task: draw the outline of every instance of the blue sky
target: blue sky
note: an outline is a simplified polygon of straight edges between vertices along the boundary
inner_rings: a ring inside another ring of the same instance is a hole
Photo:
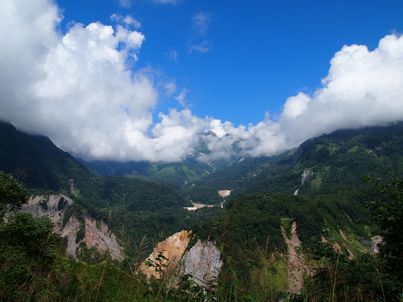
[[[8,121],[21,130],[48,136],[61,148],[85,159],[142,160],[171,162],[182,160],[196,152],[201,143],[208,147],[210,160],[234,156],[269,156],[296,147],[307,139],[339,129],[356,128],[403,121],[403,4],[402,0],[273,1],[150,0],[4,0],[0,13],[0,41],[7,41],[0,50],[0,120]],[[213,131],[217,136],[200,135]]]
[[[242,1],[182,0],[174,4],[159,4],[149,0],[133,0],[128,8],[120,5],[118,0],[88,0],[82,1],[58,0],[59,7],[63,8],[64,21],[63,26],[72,21],[87,23],[98,21],[109,24],[112,13],[130,14],[142,23],[141,31],[146,38],[136,67],[151,67],[159,71],[165,78],[175,80],[179,90],[188,88],[187,104],[197,116],[209,115],[224,120],[230,120],[236,124],[243,123],[255,123],[263,118],[265,112],[270,112],[274,117],[280,112],[286,98],[301,91],[310,93],[320,86],[320,80],[327,74],[330,59],[345,44],[365,44],[371,49],[376,47],[379,40],[388,33],[403,32],[403,2],[390,0],[318,1],[268,1],[256,0]],[[194,26],[193,17],[199,13],[205,15],[207,19],[203,32]],[[164,110],[175,105],[175,100],[163,96],[156,111]],[[191,46],[204,43],[210,49],[204,53],[190,50]],[[177,55],[177,60],[171,59],[174,51]]]

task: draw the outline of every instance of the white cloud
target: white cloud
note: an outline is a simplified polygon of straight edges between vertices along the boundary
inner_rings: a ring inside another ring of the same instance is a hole
[[[137,127],[136,131],[147,132],[147,127],[152,123],[150,111],[156,105],[157,93],[150,79],[140,72],[132,72],[127,64],[127,59],[136,57],[145,37],[139,32],[130,30],[120,25],[113,27],[97,23],[92,23],[88,25],[74,24],[65,35],[58,35],[55,29],[60,19],[57,8],[52,1],[42,0],[29,1],[30,5],[22,0],[6,0],[0,13],[0,37],[2,41],[9,40],[6,46],[0,48],[0,65],[5,67],[0,70],[0,118],[11,122],[21,129],[50,136],[54,142],[63,148],[76,153],[92,157],[144,157],[141,151],[131,151],[125,138],[124,129],[129,125]]]
[[[171,96],[176,92],[177,88],[176,83],[172,81],[169,81],[165,83],[164,86],[165,91],[168,96]]]
[[[287,101],[283,114],[279,122],[280,130],[287,138],[287,144],[293,146],[308,138],[342,128],[360,127],[392,122],[403,119],[403,37],[395,35],[390,35],[381,39],[377,48],[370,52],[366,46],[358,45],[345,46],[331,59],[331,66],[328,74],[322,82],[324,86],[311,96],[300,94]]]
[[[137,30],[141,28],[142,25],[140,21],[134,18],[133,16],[129,15],[124,16],[119,14],[118,14],[114,13],[116,14],[111,15],[111,20],[132,28]]]
[[[283,114],[283,118],[288,119],[292,119],[296,118],[305,112],[308,106],[310,99],[307,95],[303,93],[299,93],[298,95],[294,96],[288,98],[284,106],[282,116]]]
[[[194,31],[195,29],[195,34],[192,40],[189,44],[188,51],[191,55],[193,52],[206,53],[211,50],[211,46],[209,41],[205,37],[207,33],[211,20],[211,14],[201,11],[200,11],[192,16],[192,24]]]
[[[132,1],[130,0],[119,0],[119,5],[125,8],[130,8],[132,4]]]
[[[361,45],[344,46],[332,59],[329,72],[322,82],[322,87],[310,95],[300,93],[287,99],[279,119],[274,121],[267,117],[256,125],[236,126],[229,122],[207,117],[195,117],[190,110],[171,110],[167,113],[160,113],[156,122],[152,118],[158,99],[158,87],[173,97],[177,90],[176,83],[167,81],[165,85],[154,84],[153,77],[144,70],[136,70],[135,63],[145,38],[134,23],[125,17],[113,20],[118,23],[111,27],[97,22],[86,25],[75,23],[64,35],[56,30],[60,20],[59,10],[52,0],[3,0],[0,16],[0,41],[4,42],[0,50],[0,119],[11,122],[20,129],[49,136],[58,145],[64,149],[89,158],[127,160],[178,161],[193,153],[202,142],[210,149],[212,159],[238,154],[255,156],[271,155],[296,146],[306,139],[338,129],[382,124],[403,119],[403,36],[389,35],[380,40],[378,47],[372,51]],[[181,90],[176,96],[178,101],[185,102],[188,90]],[[217,135],[206,135],[211,132]]]
[[[190,54],[194,52],[205,53],[209,52],[211,49],[209,44],[208,41],[205,40],[197,44],[194,44],[190,45],[189,50],[189,52]]]
[[[197,13],[193,15],[192,19],[192,23],[195,30],[200,34],[204,34],[207,32],[211,19],[210,15],[208,13],[200,11],[200,12]]]
[[[211,157],[234,155],[234,145],[243,154],[254,156],[267,155],[272,155],[297,146],[306,139],[334,131],[341,128],[356,128],[390,123],[403,120],[403,36],[389,35],[381,39],[377,48],[371,51],[366,46],[358,45],[345,46],[332,58],[329,72],[322,82],[323,86],[311,95],[300,93],[287,99],[280,118],[274,121],[267,118],[263,121],[255,125],[242,126],[236,127],[227,122],[214,121],[209,128],[215,132],[219,137],[209,136],[207,140],[212,153]]]
[[[184,87],[176,97],[175,95],[175,100],[179,102],[180,104],[184,106],[186,104],[186,100],[187,96],[190,91],[189,89],[185,88]]]

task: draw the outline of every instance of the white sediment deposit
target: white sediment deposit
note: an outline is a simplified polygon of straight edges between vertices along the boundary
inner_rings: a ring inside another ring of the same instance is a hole
[[[223,198],[229,197],[232,194],[230,193],[234,190],[229,190],[225,189],[227,190],[220,190],[218,191],[218,195]]]
[[[311,169],[304,169],[304,170],[301,175],[301,186],[297,189],[294,191],[293,195],[296,196],[298,195],[300,190],[304,185],[308,181],[312,178],[313,174],[313,170]]]
[[[188,211],[194,211],[204,208],[210,208],[214,207],[213,205],[209,205],[200,203],[191,203],[194,205],[191,207],[185,207],[183,208],[187,210]]]

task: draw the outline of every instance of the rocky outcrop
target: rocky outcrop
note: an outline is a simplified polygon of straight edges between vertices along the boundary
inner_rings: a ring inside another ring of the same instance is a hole
[[[223,198],[229,197],[231,194],[231,192],[234,190],[219,190],[218,193],[219,196]]]
[[[63,226],[62,224],[64,215],[67,209],[73,205],[73,200],[63,195],[49,195],[48,197],[42,196],[34,196],[29,198],[26,204],[23,205],[21,210],[22,212],[31,214],[35,217],[48,216],[52,223],[53,223],[55,232],[61,234]]]
[[[297,189],[294,192],[294,196],[296,196],[298,195],[300,190],[305,184],[308,181],[312,178],[313,174],[313,170],[311,169],[304,169],[304,170],[301,175],[301,186]]]
[[[159,242],[150,255],[140,266],[139,269],[147,278],[152,278],[160,279],[166,276],[175,274],[178,267],[179,262],[187,248],[191,237],[191,232],[186,230],[182,231],[174,234],[163,241]]]
[[[80,230],[81,226],[79,221],[78,220],[75,216],[71,216],[61,232],[62,237],[67,239],[66,254],[76,259],[77,257],[76,253],[79,246],[79,242],[77,242],[77,234]]]
[[[193,206],[191,207],[185,207],[183,208],[187,210],[188,211],[196,211],[203,208],[213,208],[214,206],[215,205],[210,205],[199,203],[192,203]]]
[[[218,191],[218,195],[223,198],[223,200],[220,204],[220,207],[223,208],[224,208],[224,203],[226,202],[226,198],[230,196],[232,191],[234,190],[229,190],[225,189],[227,190],[220,190]]]
[[[205,287],[211,288],[217,284],[217,279],[223,263],[221,259],[221,254],[219,250],[212,241],[203,242],[199,239],[196,244],[185,254],[181,262],[180,275],[190,275],[194,282],[200,286]]]
[[[29,213],[36,217],[47,216],[53,223],[55,233],[59,234],[66,239],[67,245],[66,250],[66,254],[76,259],[79,246],[82,242],[89,248],[94,248],[98,253],[109,254],[113,260],[123,261],[123,251],[117,240],[116,236],[111,232],[106,224],[101,221],[97,221],[85,214],[82,222],[75,216],[65,217],[67,211],[75,202],[67,196],[54,194],[47,196],[35,196],[30,198],[27,203],[23,205],[21,212]],[[77,238],[80,231],[84,234],[82,238]],[[63,224],[63,223],[67,219],[69,220]]]
[[[371,252],[375,253],[373,254],[378,254],[379,252],[379,248],[383,241],[382,237],[378,235],[374,235],[376,236],[371,237]]]
[[[310,180],[313,175],[313,170],[311,169],[305,169],[301,175],[301,185],[303,185],[308,181]]]
[[[91,248],[95,248],[98,252],[103,253],[108,253],[111,257],[111,258],[119,261],[123,260],[123,255],[121,246],[118,243],[115,235],[110,231],[108,227],[105,223],[101,221],[99,222],[89,217],[85,217],[85,235],[82,241],[87,247]]]
[[[191,237],[191,232],[184,230],[169,237],[165,240],[157,244],[150,256],[140,265],[139,269],[147,278],[166,279],[171,286],[175,286],[181,278],[186,275],[190,277],[198,286],[212,289],[216,284],[219,273],[223,264],[221,258],[221,253],[214,243],[210,241],[205,242],[198,240],[189,250],[189,245]]]
[[[282,225],[281,230],[284,239],[287,246],[287,271],[288,287],[288,291],[293,294],[300,294],[303,286],[304,275],[310,274],[310,270],[306,263],[304,256],[301,250],[301,242],[298,237],[297,230],[297,225],[295,221],[291,224],[291,228],[288,236],[286,231]]]

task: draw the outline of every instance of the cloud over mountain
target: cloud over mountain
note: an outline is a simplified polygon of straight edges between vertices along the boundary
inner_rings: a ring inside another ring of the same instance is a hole
[[[287,99],[284,105],[282,113],[279,119],[275,121],[268,119],[255,125],[235,128],[231,125],[218,125],[224,129],[223,133],[230,134],[239,145],[244,153],[254,156],[274,154],[299,145],[306,139],[342,128],[354,128],[388,123],[403,120],[403,36],[389,35],[381,39],[377,48],[371,51],[366,46],[360,45],[345,46],[332,57],[329,73],[322,81],[322,87],[310,95],[300,93]],[[223,144],[216,142],[212,146],[222,148]],[[229,146],[226,151],[230,152]]]
[[[160,113],[157,121],[153,121],[152,115],[158,100],[158,90],[149,76],[136,67],[142,45],[147,39],[129,18],[114,18],[114,25],[107,25],[97,22],[86,25],[75,23],[63,34],[58,29],[61,18],[60,10],[52,0],[4,0],[0,12],[0,38],[2,42],[0,49],[0,119],[11,122],[20,129],[49,136],[58,145],[64,149],[89,158],[125,160],[176,161],[193,152],[202,142],[209,149],[211,158],[219,158],[231,155],[236,152],[253,156],[274,154],[297,145],[308,138],[341,128],[366,126],[391,122],[403,119],[403,36],[389,35],[381,39],[377,48],[372,51],[362,45],[345,46],[332,57],[329,73],[322,81],[322,87],[310,95],[300,93],[287,99],[280,118],[274,121],[268,117],[256,125],[238,126],[209,117],[196,117],[187,109],[180,111],[173,109],[166,113]],[[211,131],[217,135],[199,135]]]

